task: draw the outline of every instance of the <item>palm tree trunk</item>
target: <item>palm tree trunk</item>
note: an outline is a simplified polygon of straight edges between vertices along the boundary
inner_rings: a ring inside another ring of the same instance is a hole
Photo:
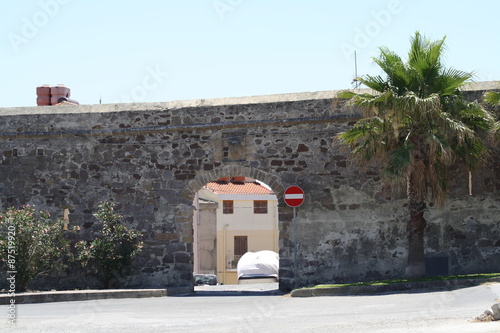
[[[424,213],[426,206],[425,202],[421,201],[409,203],[410,219],[407,226],[408,242],[408,256],[405,276],[410,277],[421,277],[426,275],[424,253],[424,230],[426,225],[426,221],[424,217]]]
[[[425,181],[417,171],[413,171],[408,177],[407,182],[407,189],[410,218],[407,225],[408,245],[408,256],[405,276],[410,277],[418,277],[425,276],[426,272],[424,254],[424,232],[426,225],[424,214],[426,208],[425,197]]]

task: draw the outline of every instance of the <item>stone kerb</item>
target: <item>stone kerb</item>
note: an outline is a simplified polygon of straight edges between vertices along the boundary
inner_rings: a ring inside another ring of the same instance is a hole
[[[191,288],[187,288],[179,287],[180,288],[157,289],[125,289],[103,290],[87,290],[65,291],[53,291],[29,292],[19,293],[15,295],[16,304],[44,303],[53,302],[83,301],[88,300],[112,299],[133,298],[146,298],[170,296],[185,294],[189,294],[192,292]],[[5,305],[10,304],[11,297],[5,293],[4,295],[0,295],[0,305]]]

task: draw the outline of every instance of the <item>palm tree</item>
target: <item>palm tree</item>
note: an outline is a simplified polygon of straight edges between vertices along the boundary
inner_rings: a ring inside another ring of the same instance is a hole
[[[496,106],[500,105],[500,93],[498,92],[490,91],[486,93],[485,92],[484,100],[489,104],[496,105]]]
[[[380,48],[380,55],[373,60],[383,71],[386,77],[365,75],[357,79],[374,93],[343,92],[340,97],[350,99],[350,103],[360,107],[365,116],[352,127],[338,135],[341,141],[351,146],[353,155],[360,161],[369,161],[375,158],[381,159],[386,180],[406,183],[409,214],[409,220],[407,224],[408,252],[406,275],[412,277],[425,276],[424,247],[424,230],[426,226],[425,212],[429,198],[442,205],[447,195],[447,178],[450,165],[457,159],[463,160],[467,169],[471,170],[484,160],[487,149],[479,134],[492,126],[493,116],[477,103],[467,103],[459,90],[474,74],[451,68],[445,68],[441,61],[444,49],[445,38],[435,41],[430,41],[417,32],[411,39],[411,46],[406,63],[396,54],[385,47]]]
[[[500,92],[488,91],[490,92],[485,93],[484,98],[484,100],[486,104],[494,106],[499,107],[500,105]],[[497,109],[497,118],[498,121],[494,124],[491,130],[491,133],[494,139],[500,139],[500,120],[498,120],[500,118],[500,113],[498,113],[498,108]]]

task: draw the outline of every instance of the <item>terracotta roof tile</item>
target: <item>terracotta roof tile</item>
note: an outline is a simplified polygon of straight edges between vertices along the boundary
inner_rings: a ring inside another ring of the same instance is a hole
[[[261,195],[273,195],[274,193],[273,191],[260,184],[257,182],[235,182],[217,181],[208,183],[205,187],[215,193],[220,194],[248,194],[252,195],[256,194]]]

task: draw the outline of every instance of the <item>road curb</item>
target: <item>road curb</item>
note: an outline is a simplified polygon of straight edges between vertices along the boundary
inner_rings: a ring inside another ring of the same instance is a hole
[[[29,292],[23,293],[18,293],[14,296],[9,294],[0,294],[0,304],[10,304],[13,299],[17,305],[18,304],[57,302],[78,301],[104,299],[137,298],[147,298],[154,297],[173,296],[183,294],[188,294],[192,292],[192,288],[188,287],[175,287],[177,288],[159,289],[125,289],[103,290],[86,290],[64,291]]]
[[[427,289],[437,291],[442,290],[444,291],[474,286],[489,282],[500,282],[500,277],[484,279],[463,279],[440,281],[412,282],[391,284],[387,285],[363,285],[345,286],[329,288],[306,288],[293,290],[291,293],[291,297],[304,297],[327,296],[358,295],[368,295],[407,291],[421,291]]]

